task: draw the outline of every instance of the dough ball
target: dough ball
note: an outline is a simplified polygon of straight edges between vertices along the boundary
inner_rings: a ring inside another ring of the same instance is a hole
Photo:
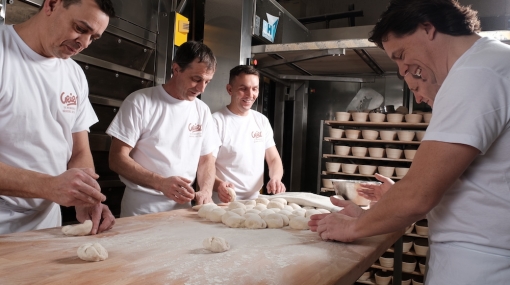
[[[279,214],[282,218],[284,223],[283,226],[288,226],[290,221],[289,217],[288,216],[284,214],[278,213],[278,216]]]
[[[287,210],[282,210],[278,212],[279,214],[288,216],[292,215],[292,212]]]
[[[233,212],[241,216],[245,214],[246,212],[246,210],[242,208],[238,208],[230,210],[230,212]]]
[[[303,217],[299,216],[301,217],[296,217],[291,219],[289,223],[289,225],[292,229],[303,230],[308,230],[309,228],[308,223],[310,219],[305,217]]]
[[[236,199],[236,194],[235,190],[229,187],[226,188],[228,193],[230,197],[229,203],[230,202],[234,202]]]
[[[266,198],[258,198],[255,200],[257,204],[262,204],[267,205],[270,201]]]
[[[284,221],[281,215],[277,214],[270,214],[264,217],[265,222],[266,221],[268,228],[282,228],[284,225]]]
[[[107,259],[108,257],[108,253],[105,248],[98,243],[85,243],[78,248],[77,253],[78,257],[83,260],[88,261],[102,261]]]
[[[254,207],[254,205],[245,205],[247,211],[248,210],[255,208]]]
[[[267,206],[268,209],[272,208],[276,208],[283,209],[285,205],[283,203],[276,201],[272,201],[268,203]]]
[[[231,217],[234,216],[239,216],[239,215],[230,211],[226,211],[226,212],[222,217],[222,223],[226,225],[226,220]]]
[[[306,210],[301,208],[301,209],[294,210],[292,213],[293,215],[305,217],[306,211]]]
[[[305,213],[305,217],[308,218],[313,215],[317,214],[321,214],[322,213],[318,210],[314,209],[308,209]]]
[[[226,219],[225,224],[230,227],[233,228],[242,228],[244,227],[245,219],[244,217],[237,215],[236,216],[232,216]]]
[[[245,226],[246,228],[255,229],[262,229],[267,227],[267,223],[259,216],[254,216],[250,215],[250,216],[246,218],[245,222]]]
[[[225,210],[219,207],[216,208],[212,210],[213,211],[208,212],[206,218],[211,221],[214,222],[218,223],[222,221],[222,217],[226,212]]]
[[[204,218],[206,218],[208,212],[213,210],[213,209],[218,207],[217,205],[213,203],[209,203],[202,206],[198,211],[198,213],[199,217]]]
[[[251,210],[247,210],[245,214],[253,213],[256,214],[260,214],[258,213],[262,212],[256,209],[249,209]]]
[[[243,203],[247,206],[254,206],[252,207],[256,206],[257,202],[254,200],[244,200]]]
[[[316,209],[319,211],[323,214],[328,213],[332,213],[328,210],[324,209]]]
[[[239,208],[246,209],[246,206],[242,203],[237,201],[233,201],[235,202],[231,202],[228,206],[228,209],[235,209]]]
[[[287,200],[283,198],[274,198],[270,200],[272,201],[270,202],[278,202],[283,204],[286,205],[288,204]]]
[[[291,212],[295,209],[294,208],[288,205],[285,205],[283,209],[281,210],[286,210]]]
[[[203,246],[204,248],[213,252],[219,253],[220,252],[224,252],[230,249],[230,246],[226,240],[220,237],[209,237],[211,238],[206,238],[203,242]]]
[[[257,214],[253,213],[247,213],[243,216],[246,220],[247,219],[251,217],[255,217],[259,218],[261,217]]]
[[[259,214],[260,217],[264,219],[264,217],[271,214],[275,214],[271,209],[268,209],[261,211]]]
[[[282,210],[279,208],[273,208],[269,209],[276,213],[280,212]]]
[[[267,207],[265,204],[264,204],[258,204],[252,209],[260,210],[258,211],[262,211],[268,208]]]
[[[289,203],[288,206],[290,206],[294,209],[300,209],[301,207],[301,206],[295,203]]]
[[[93,225],[92,221],[91,220],[87,220],[82,224],[74,225],[70,225],[62,227],[62,231],[65,235],[72,236],[80,236],[89,235],[92,229]]]

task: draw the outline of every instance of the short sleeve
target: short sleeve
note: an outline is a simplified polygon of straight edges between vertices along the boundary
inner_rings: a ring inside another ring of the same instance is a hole
[[[433,116],[423,141],[430,140],[469,145],[478,149],[484,154],[501,133],[508,127],[509,109],[509,97],[504,84],[508,84],[504,78],[488,69],[470,68],[463,68],[450,73],[437,95],[433,110]]]
[[[134,148],[140,137],[143,129],[143,115],[141,100],[142,102],[142,94],[133,93],[126,98],[122,104],[117,114],[106,131],[107,134],[120,140]]]
[[[80,73],[81,82],[84,86],[82,91],[82,95],[78,97],[81,99],[78,108],[75,122],[71,130],[72,133],[75,133],[83,131],[89,131],[90,126],[91,126],[98,122],[98,119],[93,109],[88,97],[89,90],[87,85],[87,81],[84,75]]]
[[[220,144],[221,146],[221,141],[219,137],[216,124],[213,119],[212,115],[210,113],[209,109],[205,110],[204,124],[203,126],[205,131],[203,140],[202,147],[200,154],[202,156],[212,153],[216,157],[219,150]]]
[[[265,140],[265,149],[267,149],[271,147],[276,145],[274,139],[274,135],[273,130],[270,124],[268,119],[264,116],[264,124],[266,137]]]

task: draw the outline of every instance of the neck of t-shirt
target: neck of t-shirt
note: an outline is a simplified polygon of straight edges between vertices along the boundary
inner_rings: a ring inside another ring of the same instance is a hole
[[[237,113],[233,110],[239,111],[233,107],[233,106],[229,104],[229,105],[226,106],[227,108],[231,113],[240,117],[246,117],[250,114],[250,110],[247,111],[242,114]]]

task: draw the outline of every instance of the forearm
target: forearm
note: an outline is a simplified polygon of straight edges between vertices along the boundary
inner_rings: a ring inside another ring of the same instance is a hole
[[[215,178],[213,187],[213,191],[216,191],[217,193],[219,186],[220,188],[221,183],[225,182],[219,178],[216,175]]]
[[[109,163],[111,170],[124,177],[130,181],[141,186],[146,187],[160,191],[160,186],[164,177],[154,172],[148,170],[135,161],[129,156],[117,155],[110,153]]]
[[[74,153],[68,163],[68,169],[75,168],[89,168],[94,169],[94,165],[92,155],[90,151],[91,150],[83,150],[77,153]]]
[[[197,181],[201,191],[212,193],[213,187],[215,185],[216,181],[215,159],[213,155],[208,155],[201,158],[199,164],[197,171]]]
[[[44,191],[47,188],[52,176],[37,172],[13,167],[3,163],[0,163],[0,185],[0,195],[27,198],[45,198]]]
[[[281,180],[283,176],[283,169],[282,162],[279,156],[278,157],[274,159],[269,163],[268,162],[269,174],[270,179],[272,179]]]

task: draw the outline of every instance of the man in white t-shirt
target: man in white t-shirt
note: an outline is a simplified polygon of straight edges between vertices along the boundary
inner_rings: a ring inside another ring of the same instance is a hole
[[[281,181],[283,174],[283,166],[273,138],[273,131],[269,122],[265,116],[251,108],[259,94],[259,73],[253,66],[239,65],[230,70],[229,82],[226,87],[227,91],[231,97],[231,103],[212,115],[220,137],[221,145],[217,153],[216,166],[216,179],[214,187],[214,202],[228,202],[231,198],[226,188],[231,188],[235,190],[237,200],[243,200],[256,199],[263,185],[264,165],[264,157],[268,164],[270,180],[267,184],[267,191],[274,194],[285,192],[286,188]]]
[[[172,66],[172,76],[165,84],[136,91],[127,97],[107,131],[113,138],[109,157],[110,168],[119,174],[126,187],[121,206],[121,217],[139,215],[189,207],[192,200],[199,204],[211,202],[215,173],[213,152],[220,144],[208,106],[196,97],[202,93],[215,74],[216,60],[212,52],[206,45],[196,42],[186,42],[178,48]],[[196,177],[200,191],[196,192],[191,186]]]
[[[105,200],[98,184],[88,140],[89,127],[98,121],[88,99],[88,85],[83,71],[70,57],[80,52],[94,40],[100,37],[114,13],[110,0],[84,0],[78,1],[60,0],[46,0],[38,13],[25,22],[14,26],[0,26],[0,128],[2,132],[0,139],[0,234],[61,226],[60,205],[76,207],[78,221],[93,220],[92,235],[110,229],[115,221],[107,206],[100,203]]]
[[[429,226],[430,253],[426,284],[507,284],[510,276],[510,209],[510,111],[510,47],[498,41],[480,37],[476,33],[480,28],[476,13],[468,7],[463,7],[454,0],[421,1],[417,0],[393,0],[374,28],[371,40],[384,50],[398,64],[400,75],[410,74],[427,84],[437,84],[441,86],[437,95],[422,99],[434,107],[434,114],[408,174],[390,188],[372,208],[361,215],[354,214],[349,216],[338,214],[312,216],[311,229],[318,232],[322,238],[346,241],[402,229],[426,214]]]

